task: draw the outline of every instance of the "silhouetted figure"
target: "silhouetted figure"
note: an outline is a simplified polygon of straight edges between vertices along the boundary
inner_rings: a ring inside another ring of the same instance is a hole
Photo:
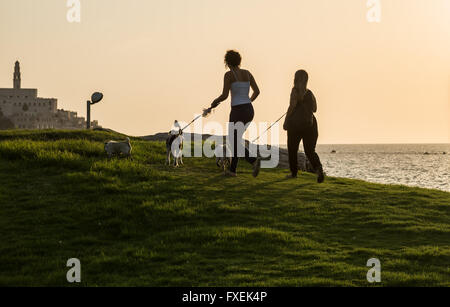
[[[225,56],[225,64],[230,70],[224,74],[224,79],[223,92],[219,97],[215,99],[211,105],[212,109],[217,107],[221,102],[227,99],[231,90],[231,111],[229,119],[230,124],[229,131],[229,139],[235,141],[231,144],[233,156],[230,168],[226,173],[226,175],[235,177],[239,158],[238,155],[238,148],[245,150],[245,157],[246,161],[253,165],[253,176],[256,177],[259,173],[261,163],[259,158],[251,157],[248,150],[244,145],[242,139],[245,129],[235,129],[233,124],[241,123],[246,126],[254,119],[254,111],[252,103],[258,96],[260,92],[256,82],[252,74],[248,70],[240,69],[241,57],[237,51],[229,50]],[[251,98],[249,97],[250,87],[253,91]]]
[[[287,178],[297,178],[298,168],[297,154],[300,142],[303,139],[304,150],[307,157],[318,176],[317,182],[322,183],[324,180],[324,175],[322,165],[319,157],[315,150],[318,137],[318,130],[317,121],[313,113],[317,112],[317,105],[315,97],[311,90],[307,89],[308,77],[307,71],[300,70],[295,73],[294,86],[291,92],[290,103],[283,127],[287,131],[288,137],[288,145],[289,161],[291,173]]]

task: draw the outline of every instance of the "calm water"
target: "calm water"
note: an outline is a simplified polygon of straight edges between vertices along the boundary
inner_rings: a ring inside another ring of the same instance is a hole
[[[331,176],[362,179],[370,182],[390,184],[401,184],[405,185],[439,189],[446,191],[450,191],[450,144],[396,144],[394,145],[317,145],[317,151],[321,158],[326,173]],[[337,153],[330,153],[333,149]],[[446,152],[445,156],[442,152]]]

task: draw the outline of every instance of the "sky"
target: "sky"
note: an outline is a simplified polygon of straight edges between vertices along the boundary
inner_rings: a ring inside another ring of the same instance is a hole
[[[57,98],[59,108],[76,111],[85,117],[86,102],[93,91],[102,91],[105,96],[102,102],[92,107],[92,116],[104,127],[136,136],[168,131],[175,119],[188,122],[220,95],[225,69],[223,57],[227,49],[236,49],[243,55],[242,67],[251,71],[261,90],[261,95],[254,103],[256,123],[273,122],[286,112],[295,70],[306,69],[310,76],[309,88],[314,92],[318,102],[319,144],[373,143],[450,143],[450,0],[381,0],[381,22],[368,23],[366,0],[227,0],[81,0],[81,22],[67,22],[67,0],[1,0],[0,5],[0,87],[11,87],[14,62],[20,60],[22,75],[22,88],[38,88],[40,97]],[[227,122],[230,106],[229,99],[203,122]],[[279,129],[280,143],[285,143],[286,133]]]

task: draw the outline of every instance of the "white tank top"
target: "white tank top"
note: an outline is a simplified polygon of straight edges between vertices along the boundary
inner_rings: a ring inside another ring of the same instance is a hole
[[[235,77],[236,81],[231,84],[231,106],[235,106],[240,105],[251,103],[250,96],[249,98],[250,85],[250,81],[238,81],[238,79],[236,73],[232,70],[231,70]],[[250,80],[250,75],[249,78]]]

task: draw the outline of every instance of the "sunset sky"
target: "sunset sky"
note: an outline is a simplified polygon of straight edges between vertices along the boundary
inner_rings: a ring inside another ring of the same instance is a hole
[[[69,23],[66,18],[67,11],[66,0],[1,0],[0,5],[0,87],[11,87],[15,60],[21,61],[22,88],[38,88],[40,97],[56,97],[60,108],[76,111],[85,117],[85,102],[93,91],[102,91],[105,95],[104,102],[93,107],[93,118],[98,119],[101,125],[130,135],[146,135],[169,130],[174,119],[188,122],[221,93],[224,71],[223,57],[227,49],[237,49],[243,56],[242,67],[251,70],[261,88],[261,94],[255,103],[255,123],[274,121],[286,111],[294,73],[298,69],[306,69],[310,75],[310,87],[316,95],[318,103],[319,143],[450,143],[450,0],[381,0],[382,12],[380,23],[368,23],[366,0],[227,0],[81,0],[81,23]],[[229,99],[204,121],[227,121],[230,108]],[[285,133],[280,130],[280,143],[285,143]]]

